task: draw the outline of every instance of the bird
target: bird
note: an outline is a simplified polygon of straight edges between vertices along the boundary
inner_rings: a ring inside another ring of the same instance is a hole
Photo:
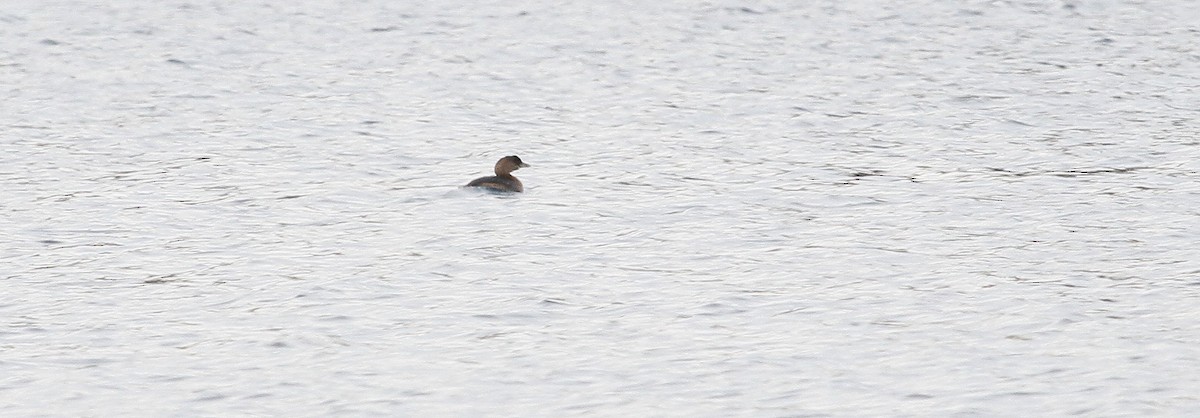
[[[494,167],[495,176],[490,176],[478,178],[469,183],[464,187],[474,187],[486,189],[492,191],[518,193],[523,192],[523,185],[520,180],[510,174],[511,172],[531,165],[524,163],[517,155],[509,155],[498,160]]]

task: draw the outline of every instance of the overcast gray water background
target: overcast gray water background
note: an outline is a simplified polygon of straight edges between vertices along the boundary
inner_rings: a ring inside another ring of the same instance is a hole
[[[1200,8],[1192,1],[1142,1],[494,2],[297,1],[283,2],[5,0],[0,12],[0,416],[1194,416],[1200,414],[1200,138],[1195,127],[1200,110]],[[533,165],[518,172],[528,192],[504,197],[458,188],[510,153]]]

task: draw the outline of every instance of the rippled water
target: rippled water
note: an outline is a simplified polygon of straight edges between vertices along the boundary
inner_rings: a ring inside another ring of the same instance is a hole
[[[1193,415],[1200,413],[1200,254],[1195,245],[1199,223],[1200,10],[1191,2],[1085,1],[791,2],[476,2],[457,4],[368,1],[233,2],[101,2],[10,0],[0,7],[0,222],[3,295],[0,299],[0,416],[311,416],[356,415],[898,416]],[[457,188],[512,153],[533,165],[518,172],[528,192],[508,197]]]

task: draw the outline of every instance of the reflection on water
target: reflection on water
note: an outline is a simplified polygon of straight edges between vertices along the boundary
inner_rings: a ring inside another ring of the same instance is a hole
[[[1196,405],[1198,254],[1192,244],[1200,195],[1191,75],[1197,71],[1193,7],[1121,2],[1031,4],[613,5],[478,4],[458,6],[367,3],[85,5],[63,2],[17,2],[0,14],[0,72],[8,83],[0,134],[0,170],[5,298],[0,298],[0,410],[5,415],[85,415],[100,409],[122,415],[887,415],[1186,415]],[[528,162],[522,195],[496,195],[458,188],[510,153]]]

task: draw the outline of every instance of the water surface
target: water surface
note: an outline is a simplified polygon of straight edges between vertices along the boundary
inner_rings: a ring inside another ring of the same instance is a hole
[[[487,2],[410,4],[382,1],[264,3],[17,1],[0,10],[0,234],[0,281],[0,414],[7,416],[616,416],[901,416],[1194,415],[1200,411],[1200,260],[1194,245],[1200,211],[1196,10],[1189,2],[780,2],[620,3]],[[458,188],[510,153],[533,165],[518,172],[527,193],[503,196]]]

